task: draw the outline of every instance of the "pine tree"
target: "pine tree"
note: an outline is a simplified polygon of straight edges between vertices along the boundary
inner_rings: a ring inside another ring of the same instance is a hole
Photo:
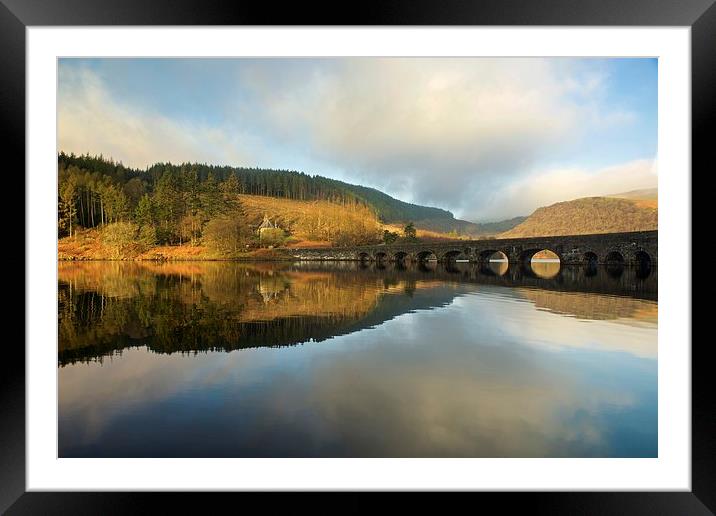
[[[154,223],[154,208],[152,200],[148,194],[144,194],[137,205],[135,212],[135,220],[139,227],[152,226]]]
[[[411,241],[415,241],[417,240],[416,236],[417,234],[416,229],[413,222],[409,222],[404,228],[403,232],[406,239],[406,240]]]
[[[73,231],[76,231],[74,224],[76,218],[77,212],[76,204],[78,193],[75,177],[71,176],[68,179],[60,183],[59,192],[60,203],[59,204],[59,219],[62,223],[61,228],[68,231],[69,236],[73,236]]]

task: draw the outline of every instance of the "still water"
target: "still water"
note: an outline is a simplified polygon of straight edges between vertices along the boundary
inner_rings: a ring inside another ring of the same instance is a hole
[[[58,298],[59,457],[657,457],[657,271],[597,268],[567,268],[551,262],[516,267],[507,263],[397,266],[350,263],[258,263],[194,262],[169,263],[77,262],[59,264]]]

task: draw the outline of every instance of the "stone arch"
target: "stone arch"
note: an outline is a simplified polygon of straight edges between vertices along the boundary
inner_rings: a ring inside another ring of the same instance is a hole
[[[616,250],[610,250],[606,255],[604,259],[604,263],[610,265],[624,265],[625,259],[622,253]]]
[[[381,263],[388,261],[388,254],[384,251],[379,251],[375,253],[374,258],[376,262]]]
[[[634,253],[633,261],[635,265],[641,268],[651,268],[652,264],[652,260],[651,255],[647,252],[643,250],[639,250]]]
[[[396,251],[391,258],[391,262],[392,261],[399,264],[403,264],[410,260],[410,254],[404,251]]]
[[[417,253],[416,256],[418,262],[421,263],[428,261],[432,261],[437,259],[437,254],[431,250],[425,250]]]
[[[598,263],[598,256],[595,252],[589,251],[588,251],[583,254],[582,259],[583,264],[584,264],[590,267],[595,267]]]
[[[636,275],[638,279],[645,279],[650,275],[652,267],[652,260],[651,256],[647,251],[639,250],[634,253],[633,261],[636,268]]]
[[[523,264],[529,265],[533,256],[542,249],[535,248],[533,249],[528,249],[524,250],[519,253],[519,261]]]
[[[457,249],[453,249],[447,251],[443,253],[439,260],[440,261],[445,263],[452,262],[456,261],[459,257],[464,256],[463,250]]]
[[[524,250],[519,254],[519,263],[523,273],[530,277],[545,279],[550,279],[558,277],[562,268],[563,260],[561,254],[549,247],[542,248],[532,248]],[[543,261],[533,261],[536,254],[546,251],[555,257],[556,261],[550,259]]]
[[[490,260],[495,254],[500,253],[505,259],[509,260],[509,256],[505,251],[496,249],[487,249],[478,253],[478,261],[482,263],[489,263]]]
[[[480,274],[488,276],[504,276],[508,272],[509,266],[509,261],[496,261],[492,262],[488,260],[483,261],[479,262],[478,270]]]
[[[432,273],[436,272],[438,264],[437,261],[432,261],[423,260],[417,262],[417,269],[422,272],[428,272]]]
[[[548,251],[552,253],[559,259],[560,263],[562,263],[563,259],[560,253],[548,247],[542,248],[531,248],[523,250],[519,255],[519,260],[521,263],[529,265],[531,261],[535,254],[542,251]]]
[[[357,259],[363,263],[365,263],[371,261],[371,257],[369,253],[365,252],[359,252],[357,256]]]

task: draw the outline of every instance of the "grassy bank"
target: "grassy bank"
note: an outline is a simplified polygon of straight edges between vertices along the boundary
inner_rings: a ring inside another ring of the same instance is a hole
[[[128,249],[119,254],[114,250],[103,244],[100,232],[95,229],[79,230],[73,237],[65,237],[58,240],[58,260],[63,261],[107,260],[164,261],[228,260],[288,260],[289,256],[284,249],[276,249],[258,248],[235,253],[218,253],[204,246],[196,246],[188,244],[172,246],[154,246],[147,250],[137,247]]]

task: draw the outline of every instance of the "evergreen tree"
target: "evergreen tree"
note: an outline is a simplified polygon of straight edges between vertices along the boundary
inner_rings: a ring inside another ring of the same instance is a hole
[[[137,205],[135,212],[135,221],[140,227],[151,226],[154,224],[154,210],[152,200],[149,194],[144,194]]]
[[[417,239],[417,234],[416,229],[413,222],[409,222],[404,228],[403,232],[404,234],[405,239],[409,241],[416,241]]]
[[[59,215],[60,229],[68,232],[69,236],[73,236],[74,223],[77,213],[76,207],[77,193],[77,187],[74,178],[70,177],[59,185]]]
[[[398,233],[392,232],[388,230],[384,230],[383,235],[383,242],[386,244],[391,244],[395,242],[398,238],[399,237]]]

